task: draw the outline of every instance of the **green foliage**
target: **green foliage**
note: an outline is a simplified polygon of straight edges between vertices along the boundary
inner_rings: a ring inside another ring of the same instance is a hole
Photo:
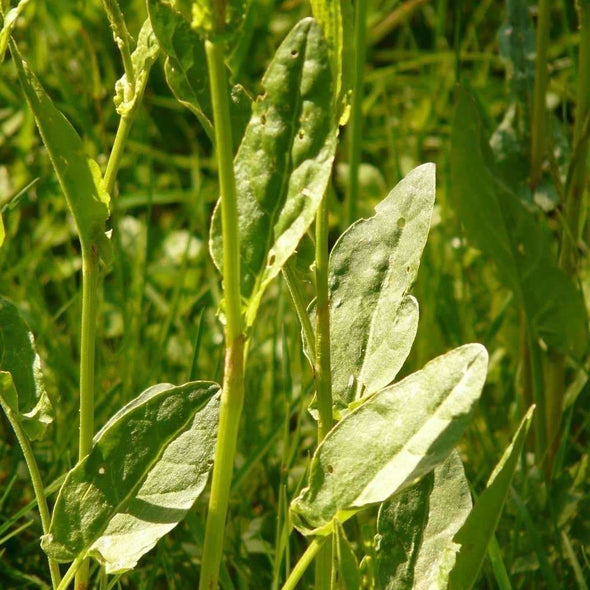
[[[536,217],[511,191],[498,175],[475,102],[465,90],[460,89],[454,118],[451,157],[452,185],[461,220],[471,240],[495,262],[499,277],[514,293],[525,313],[536,340],[540,340],[548,348],[580,358],[585,353],[588,343],[588,323],[579,319],[587,316],[582,295],[573,282],[558,266],[552,251],[548,231]]]
[[[337,125],[330,111],[331,98],[330,71],[321,28],[310,18],[297,24],[278,49],[262,80],[265,94],[254,103],[252,115],[234,162],[238,199],[242,296],[246,301],[245,317],[248,326],[252,325],[264,291],[296,249],[299,242],[311,224],[329,180],[336,147]],[[222,253],[221,212],[218,203],[212,220],[210,244],[211,254],[216,265],[222,271]]]
[[[347,538],[343,527],[340,522],[336,521],[335,526],[335,533],[333,537],[334,550],[333,548],[334,564],[332,572],[332,587],[336,590],[358,590],[361,586],[361,578],[358,561],[351,545]]]
[[[21,423],[29,438],[34,440],[42,437],[47,427],[53,420],[51,404],[44,385],[40,358],[36,352],[33,336],[15,305],[0,296],[0,374],[2,378],[0,389],[0,400],[7,410],[11,411],[15,419]]]
[[[90,555],[98,559],[110,573],[122,572],[134,567],[141,556],[149,550],[184,517],[206,485],[214,454],[219,406],[218,386],[210,382],[198,381],[175,387],[167,384],[153,385],[115,414],[97,434],[90,454],[69,472],[62,486],[53,512],[50,531],[42,540],[42,547],[48,555],[58,561],[70,561]]]
[[[408,174],[376,208],[375,216],[355,223],[340,237],[330,256],[329,283],[331,305],[330,316],[332,344],[331,351],[333,402],[337,413],[345,411],[349,404],[381,389],[392,382],[409,354],[416,332],[418,321],[418,303],[408,292],[416,278],[423,249],[428,235],[435,193],[435,169],[433,164],[424,164]]]
[[[386,500],[395,493],[399,493],[429,472],[446,458],[462,435],[483,387],[487,368],[487,352],[480,344],[468,344],[431,361],[421,370],[399,382],[374,394],[339,422],[320,444],[311,462],[308,485],[291,504],[291,516],[296,527],[305,534],[328,534],[332,532],[335,519],[343,522],[363,508]]]
[[[472,506],[471,497],[462,462],[457,452],[453,451],[444,462],[413,487],[385,502],[380,509],[377,524],[376,546],[377,564],[377,580],[380,588],[395,590],[428,590],[443,589],[447,587],[449,574],[455,562],[455,555],[460,547],[452,539],[468,517]]]
[[[450,590],[469,590],[474,586],[489,543],[499,520],[508,492],[512,478],[523,449],[535,407],[531,407],[523,419],[511,442],[490,477],[486,488],[478,498],[472,510],[464,524],[454,537],[454,541],[460,548],[455,566],[452,571],[449,580]]]

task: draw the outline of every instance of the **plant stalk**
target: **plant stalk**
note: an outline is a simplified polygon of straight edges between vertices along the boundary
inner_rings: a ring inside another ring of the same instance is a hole
[[[239,424],[243,405],[244,391],[244,349],[243,320],[241,309],[240,254],[236,186],[234,174],[232,140],[226,77],[222,45],[207,40],[205,44],[209,72],[214,121],[216,149],[221,197],[223,252],[223,284],[226,320],[225,332],[226,346],[223,385],[217,443],[206,527],[199,586],[200,590],[216,590],[223,547],[224,533]]]
[[[533,100],[533,110],[531,126],[531,153],[530,186],[534,189],[540,184],[542,173],[542,167],[545,154],[546,119],[546,92],[548,79],[547,66],[547,52],[549,41],[550,13],[550,0],[538,0],[538,15],[536,37],[536,49],[535,72]]]
[[[346,197],[346,213],[344,217],[345,225],[344,230],[357,219],[359,183],[359,171],[361,151],[362,111],[364,69],[366,52],[366,32],[367,10],[367,0],[357,0],[355,10],[354,51],[355,51],[350,124],[348,138],[348,150],[349,176],[348,189]]]
[[[35,496],[39,511],[43,534],[48,534],[50,526],[51,519],[44,488],[39,468],[37,463],[28,437],[22,428],[21,423],[8,406],[4,404],[0,396],[0,404],[15,433],[16,437],[24,456],[31,479]],[[55,590],[58,587],[61,580],[61,575],[57,562],[48,557],[49,568],[51,577],[52,586]]]
[[[301,578],[324,544],[328,537],[326,536],[314,538],[291,572],[287,580],[281,590],[294,590]]]
[[[90,452],[94,434],[95,345],[99,278],[99,261],[98,250],[95,244],[82,247],[82,304],[81,327],[80,370],[80,409],[79,450],[78,457],[80,461]],[[85,559],[81,564],[76,575],[75,590],[86,590],[89,586],[89,560]]]
[[[327,192],[323,197],[316,218],[316,238],[315,249],[316,283],[317,295],[316,299],[315,364],[315,371],[318,417],[318,442],[321,442],[330,430],[333,423],[330,345],[330,319],[328,277],[328,265],[329,261],[328,244],[328,197]],[[332,543],[326,543],[319,551],[316,559],[315,578],[315,590],[329,590],[331,585],[332,553]]]

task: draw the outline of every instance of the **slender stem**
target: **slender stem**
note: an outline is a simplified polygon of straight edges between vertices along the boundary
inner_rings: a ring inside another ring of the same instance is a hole
[[[530,184],[532,188],[536,188],[540,182],[542,174],[542,166],[545,154],[546,116],[546,93],[548,77],[547,72],[547,52],[549,41],[550,13],[550,0],[538,0],[538,15],[536,39],[536,50],[535,73],[532,122],[531,127],[531,157]]]
[[[225,333],[226,345],[224,375],[217,444],[212,479],[212,485],[207,518],[199,586],[200,590],[215,590],[217,586],[224,539],[224,533],[238,432],[244,397],[244,348],[243,321],[241,309],[239,232],[230,118],[226,78],[222,46],[207,40],[205,44],[209,70],[220,186],[223,246],[223,283],[226,319]]]
[[[541,351],[537,342],[534,340],[532,327],[527,320],[528,343],[530,358],[530,363],[532,382],[533,396],[538,412],[535,424],[535,437],[537,461],[538,465],[542,465],[547,447],[546,424],[546,404],[543,374],[543,361]]]
[[[344,218],[346,225],[344,229],[356,220],[359,184],[359,172],[361,148],[362,107],[363,93],[363,79],[366,49],[367,0],[357,0],[355,10],[354,49],[355,53],[350,124],[348,139],[349,157],[349,176],[348,189],[346,197],[346,214]]]
[[[20,422],[9,407],[4,403],[0,396],[0,403],[13,429],[24,456],[31,479],[35,496],[37,501],[43,533],[48,535],[51,519],[44,488],[39,468],[37,463],[28,437],[23,430]],[[58,564],[50,558],[48,558],[50,574],[53,588],[57,588],[60,582],[61,578]]]
[[[131,126],[132,118],[128,116],[121,116],[112,149],[108,160],[104,178],[105,187],[108,194],[112,196],[115,183],[116,177],[122,158],[124,151],[124,145],[127,139]]]
[[[71,564],[69,568],[57,588],[57,590],[67,590],[70,583],[74,577],[79,571],[81,566],[84,561],[83,557],[77,557]],[[76,590],[78,587],[76,581]]]
[[[302,291],[300,283],[295,273],[292,262],[289,260],[282,270],[283,274],[299,320],[302,328],[303,338],[307,349],[311,357],[312,363],[316,356],[315,347],[315,337],[313,328]]]
[[[95,340],[96,330],[99,279],[99,264],[98,249],[93,243],[88,247],[82,247],[82,303],[81,326],[80,373],[80,419],[79,442],[79,460],[83,459],[91,450],[94,431]],[[81,565],[76,576],[75,590],[86,590],[89,585],[89,561],[85,560]]]
[[[281,590],[294,590],[297,584],[313,560],[328,538],[328,536],[323,536],[314,538],[291,572],[287,580]]]
[[[103,0],[103,5],[113,32],[113,37],[118,48],[121,54],[127,80],[133,87],[135,83],[135,73],[131,57],[131,50],[132,38],[126,26],[123,14],[117,0]]]
[[[331,428],[333,423],[330,342],[329,292],[328,285],[328,196],[324,193],[316,218],[316,246],[315,254],[317,299],[316,297],[315,371],[318,415],[318,442],[322,441]],[[319,552],[316,562],[316,580],[315,590],[329,590],[331,583],[332,553],[332,543],[327,543]]]

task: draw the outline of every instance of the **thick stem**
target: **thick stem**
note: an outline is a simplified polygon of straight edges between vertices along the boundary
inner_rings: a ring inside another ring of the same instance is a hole
[[[316,300],[315,365],[315,371],[318,415],[318,442],[322,441],[331,428],[333,423],[332,402],[331,366],[330,357],[330,331],[328,273],[329,254],[328,249],[328,195],[325,193],[318,210],[316,220],[316,243],[315,247],[316,281],[317,296]],[[319,552],[316,561],[315,590],[329,590],[331,583],[332,551],[332,543],[326,543]]]
[[[31,479],[35,496],[37,501],[43,533],[48,535],[51,519],[44,488],[40,472],[29,439],[23,430],[20,422],[9,407],[3,403],[0,396],[0,403],[13,429],[24,456]],[[58,564],[48,557],[50,573],[52,582],[52,587],[56,590],[61,580],[61,576]]]
[[[366,50],[366,36],[367,0],[357,0],[355,10],[354,49],[355,53],[350,123],[348,139],[349,180],[346,198],[346,214],[344,218],[346,225],[343,230],[356,220],[359,186],[359,172],[361,149],[362,110],[363,90],[363,79]]]
[[[95,342],[97,314],[99,275],[99,261],[97,245],[92,244],[88,247],[82,247],[82,303],[81,326],[80,373],[80,419],[79,442],[79,460],[83,459],[91,450],[94,431]],[[89,560],[85,560],[81,565],[76,575],[75,590],[86,590],[89,585]]]
[[[287,580],[281,590],[294,590],[303,575],[324,544],[328,537],[324,536],[322,537],[316,537],[310,544],[291,572]]]
[[[535,73],[533,104],[533,111],[531,127],[531,157],[530,184],[533,189],[539,185],[542,174],[542,166],[545,154],[546,114],[547,65],[547,50],[549,42],[550,12],[550,0],[539,0],[536,40],[536,50]]]
[[[224,533],[237,439],[244,394],[244,347],[243,324],[241,308],[239,231],[229,106],[222,47],[207,40],[205,44],[210,78],[210,84],[214,115],[215,136],[221,198],[223,249],[223,281],[226,321],[225,332],[226,346],[223,387],[215,458],[206,527],[199,586],[200,590],[215,590],[217,586],[224,539]]]

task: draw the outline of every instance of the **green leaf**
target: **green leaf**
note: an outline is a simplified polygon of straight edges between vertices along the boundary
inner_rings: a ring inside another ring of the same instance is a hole
[[[1,211],[0,213],[0,248],[3,244],[5,239],[5,229],[3,220]]]
[[[471,496],[461,460],[457,452],[453,451],[444,462],[412,488],[386,501],[380,508],[377,525],[376,547],[378,587],[390,590],[434,590],[446,588],[449,574],[455,560],[455,555],[459,548],[453,541],[453,537],[465,521],[472,507]]]
[[[308,485],[291,504],[291,515],[294,525],[305,534],[329,534],[333,529],[333,518],[342,522],[364,507],[381,502],[412,485],[444,460],[457,442],[470,419],[473,408],[479,398],[485,380],[488,356],[484,347],[479,344],[470,344],[458,348],[429,362],[422,370],[375,394],[346,416],[332,429],[318,447],[311,462]]]
[[[53,513],[50,531],[42,540],[42,546],[48,555],[58,561],[70,561],[90,554],[106,566],[107,573],[117,573],[133,568],[141,556],[151,549],[161,537],[174,528],[186,514],[206,485],[215,450],[219,402],[219,388],[215,383],[198,381],[175,387],[166,383],[151,387],[113,416],[96,436],[91,452],[69,472],[61,488]]]
[[[3,385],[0,389],[0,397],[21,424],[30,438],[34,440],[42,437],[47,427],[53,420],[51,404],[44,386],[40,358],[35,349],[33,336],[15,305],[0,296],[0,373],[9,376],[2,379]]]
[[[333,538],[333,546],[334,566],[332,569],[332,579],[331,590],[358,590],[361,586],[361,576],[358,561],[341,524],[336,521],[335,532]]]
[[[184,17],[194,30],[204,37],[217,42],[226,41],[233,38],[242,24],[248,0],[224,0],[222,12],[224,18],[223,22],[218,22],[216,16],[220,11],[219,6],[221,5],[218,0],[172,0],[173,5]]]
[[[255,102],[252,115],[234,163],[237,187],[241,262],[241,290],[246,302],[246,324],[252,326],[263,292],[292,254],[312,222],[329,180],[336,147],[338,128],[331,110],[330,68],[327,59],[327,51],[321,29],[312,19],[305,19],[296,25],[279,48],[263,79],[264,95]],[[220,207],[218,203],[213,216],[210,246],[213,259],[218,268],[222,270],[222,240]]]
[[[461,546],[455,564],[449,579],[449,589],[454,590],[468,590],[473,587],[485,556],[488,544],[494,532],[500,517],[514,472],[522,451],[531,422],[534,411],[533,405],[522,420],[511,442],[491,475],[486,488],[476,501],[473,509],[465,523],[454,537],[454,542]]]
[[[76,131],[65,117],[55,106],[20,54],[15,44],[10,42],[11,52],[26,99],[33,113],[42,138],[76,224],[80,241],[83,249],[97,248],[100,256],[105,260],[110,259],[110,243],[105,234],[105,223],[109,214],[109,197],[104,188],[103,180],[96,162],[85,154],[83,144]]]
[[[408,292],[416,278],[423,249],[427,239],[435,196],[435,165],[425,163],[408,174],[376,208],[376,216],[355,222],[338,240],[330,256],[329,270],[332,384],[334,406],[337,413],[366,394],[374,393],[392,382],[409,354],[416,333],[418,321],[418,303]]]
[[[339,118],[350,102],[350,94],[352,87],[352,70],[354,63],[353,45],[350,41],[353,37],[353,12],[350,0],[310,0],[313,16],[322,27],[327,46],[334,85],[334,106],[338,113]],[[345,124],[349,115],[345,114],[341,124]]]
[[[501,180],[494,164],[489,145],[485,139],[481,121],[476,104],[465,90],[459,89],[452,134],[451,167],[451,182],[461,220],[470,239],[495,262],[500,279],[512,290],[523,308],[534,336],[548,347],[580,358],[588,347],[588,332],[583,297],[572,281],[557,265],[551,246],[551,237],[546,227],[511,191],[510,187]]]
[[[131,60],[135,79],[132,81],[127,80],[127,74],[125,74],[115,83],[115,94],[114,101],[117,112],[122,117],[126,117],[131,116],[141,101],[149,73],[149,72],[159,53],[160,48],[153,30],[149,19],[145,19],[139,34],[137,45],[131,56]]]
[[[18,19],[21,15],[26,7],[30,2],[30,0],[20,0],[17,6],[7,11],[5,15],[2,12],[2,7],[0,4],[0,15],[4,17],[0,31],[0,63],[2,63],[10,37]]]

